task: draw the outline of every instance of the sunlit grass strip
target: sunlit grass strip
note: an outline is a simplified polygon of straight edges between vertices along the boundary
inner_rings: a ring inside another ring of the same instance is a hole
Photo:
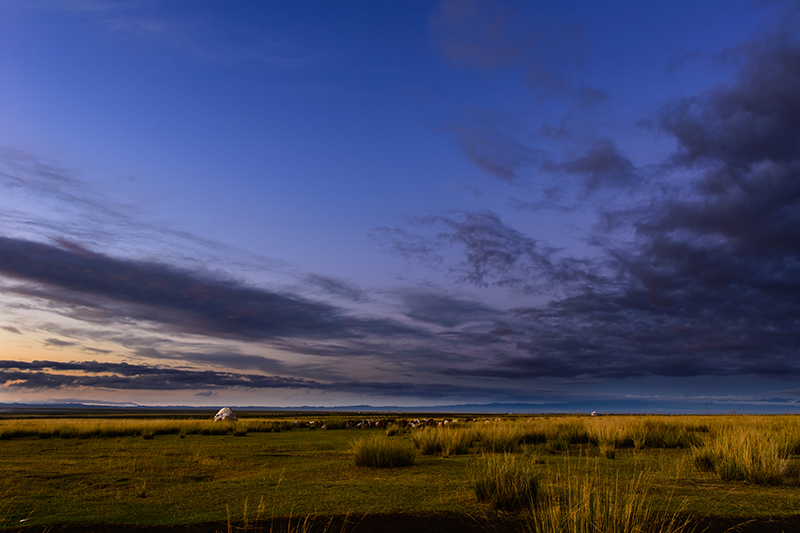
[[[274,432],[291,430],[293,426],[292,422],[263,420],[259,419],[234,422],[190,419],[186,420],[153,420],[75,419],[16,419],[0,421],[0,440],[29,437],[70,439],[103,438],[112,438],[134,436],[140,436],[148,438],[158,435],[178,434],[223,435],[237,431],[241,433]]]
[[[379,468],[394,468],[412,466],[416,459],[416,452],[412,445],[404,440],[396,438],[389,438],[383,435],[374,435],[374,436],[354,441],[351,447],[351,453],[356,466]]]
[[[530,463],[510,454],[493,454],[485,457],[472,472],[472,478],[475,496],[479,502],[490,504],[495,509],[509,511],[515,511],[532,507],[536,505],[539,494],[539,479]]]

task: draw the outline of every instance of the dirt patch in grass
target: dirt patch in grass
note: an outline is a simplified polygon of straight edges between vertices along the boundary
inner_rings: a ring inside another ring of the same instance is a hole
[[[372,514],[359,518],[342,516],[316,517],[303,528],[303,519],[294,521],[291,527],[287,518],[249,524],[220,522],[187,525],[165,526],[145,526],[110,524],[55,526],[47,527],[49,533],[225,533],[229,531],[237,533],[282,533],[288,531],[308,533],[469,533],[521,533],[526,531],[521,523],[511,518],[477,517],[456,513],[418,514]],[[761,518],[750,520],[739,518],[708,518],[698,521],[693,531],[707,533],[785,533],[791,531],[800,531],[800,515],[795,517]],[[20,533],[40,533],[41,527],[21,527],[13,529]]]

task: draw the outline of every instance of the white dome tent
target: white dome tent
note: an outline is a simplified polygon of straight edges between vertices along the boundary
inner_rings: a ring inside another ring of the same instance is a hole
[[[220,409],[214,417],[214,422],[223,421],[221,420],[228,421],[234,421],[238,420],[237,418],[231,409],[227,407],[223,407],[225,408]]]

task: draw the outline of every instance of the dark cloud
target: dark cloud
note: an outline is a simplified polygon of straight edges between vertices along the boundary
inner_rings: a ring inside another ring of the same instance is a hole
[[[620,152],[614,143],[606,138],[598,138],[582,153],[560,160],[554,159],[543,150],[518,141],[496,126],[484,124],[462,125],[454,129],[454,135],[466,158],[477,167],[492,177],[513,184],[527,182],[546,183],[545,176],[577,176],[582,178],[577,187],[579,200],[584,200],[590,196],[604,190],[616,190],[633,189],[642,183],[642,179],[636,166]],[[545,185],[542,191],[542,199],[523,202],[517,197],[513,199],[515,203],[538,209],[565,209],[564,205],[559,203],[566,190],[575,188],[561,181],[556,181],[551,185]],[[546,135],[557,135],[554,131],[546,130]]]
[[[486,286],[490,284],[534,287],[535,272],[549,265],[552,251],[528,236],[504,224],[498,215],[489,211],[475,213],[469,212],[457,217],[431,217],[421,221],[427,224],[442,227],[436,238],[443,244],[450,244],[464,251],[465,261],[453,269],[457,278],[479,286]]]
[[[456,298],[437,292],[410,289],[400,292],[401,299],[406,309],[403,313],[410,318],[423,322],[435,324],[444,327],[454,327],[478,320],[486,320],[499,314],[498,310],[493,309],[478,302]]]
[[[168,349],[158,349],[152,346],[140,346],[132,347],[132,355],[140,359],[163,361],[176,361],[221,367],[238,370],[255,370],[268,373],[287,373],[287,369],[284,363],[278,360],[264,356],[244,354],[231,349],[223,350],[215,349],[202,350],[175,347]]]
[[[566,290],[589,281],[596,283],[600,281],[595,271],[599,267],[583,260],[556,257],[557,250],[505,224],[495,212],[487,211],[457,213],[447,216],[419,217],[411,222],[421,230],[433,230],[433,235],[410,234],[404,230],[388,233],[392,238],[388,248],[394,246],[399,253],[412,257],[425,258],[428,250],[438,250],[431,260],[433,265],[443,262],[444,249],[451,248],[463,254],[464,260],[458,264],[444,267],[455,280],[480,287],[495,286],[512,288],[527,293],[537,293],[554,289]],[[404,239],[408,235],[417,246],[406,246]]]
[[[599,189],[632,187],[640,181],[634,165],[618,151],[613,142],[608,139],[598,139],[584,154],[575,158],[559,162],[547,162],[542,165],[542,169],[548,171],[569,174],[577,174],[584,177],[583,189],[586,196]]]
[[[611,215],[632,225],[637,239],[628,246],[619,245],[608,251],[608,259],[616,265],[618,275],[604,284],[542,307],[519,310],[532,340],[518,344],[530,357],[507,357],[492,368],[493,375],[512,377],[551,375],[558,376],[580,375],[613,378],[656,374],[665,376],[740,375],[798,376],[800,367],[796,349],[800,344],[800,199],[800,81],[800,48],[796,39],[781,35],[743,47],[744,65],[735,82],[663,108],[659,116],[661,127],[677,139],[677,151],[665,167],[665,180],[678,171],[696,175],[689,187],[651,198],[644,208]]]
[[[587,111],[610,100],[610,96],[600,89],[573,81],[570,73],[578,60],[580,32],[555,22],[531,25],[525,22],[529,18],[519,13],[526,5],[477,0],[461,1],[443,0],[432,18],[431,29],[440,53],[447,61],[460,66],[486,72],[504,70],[518,72],[522,81],[539,97],[566,97],[573,110],[559,128],[544,126],[538,127],[540,135],[551,139],[568,137],[572,135],[564,123],[578,121],[573,127],[585,128],[584,121],[576,118],[585,116]],[[533,139],[536,127],[515,135],[507,120],[490,119],[488,112],[474,111],[449,128],[466,159],[491,177],[517,185],[535,178],[543,171],[552,173],[556,166],[544,164],[551,159],[544,148],[549,145]],[[620,181],[622,175],[631,178],[633,169],[623,168],[624,158],[604,139],[585,157],[586,161],[564,162],[564,173],[586,173],[589,190]],[[583,167],[577,170],[565,170],[571,164]]]
[[[699,97],[683,100],[664,109],[660,118],[661,127],[676,137],[680,148],[670,164],[677,168],[699,168],[704,173],[695,185],[693,201],[677,199],[664,206],[662,211],[638,224],[638,231],[653,239],[660,233],[662,242],[680,232],[686,232],[697,241],[705,238],[718,252],[735,254],[764,253],[789,254],[784,258],[772,256],[770,262],[794,257],[800,245],[800,179],[800,104],[796,96],[800,90],[800,46],[796,40],[781,37],[773,41],[753,44],[746,55],[748,60],[735,84],[712,91]]]
[[[110,350],[101,349],[90,347],[82,347],[81,349],[86,352],[90,352],[105,355],[110,354],[113,352]]]
[[[585,108],[593,108],[610,100],[610,96],[605,92],[593,87],[587,86],[582,86],[576,90],[576,97],[578,106]]]
[[[55,338],[49,338],[44,341],[45,344],[49,346],[62,347],[73,346],[76,344],[75,342],[65,341]]]
[[[737,48],[743,64],[735,80],[702,94],[662,107],[656,118],[659,128],[676,139],[676,152],[649,178],[655,186],[636,207],[616,211],[609,205],[601,214],[606,225],[588,241],[597,248],[596,256],[580,260],[567,258],[531,235],[509,227],[492,212],[450,214],[416,220],[420,233],[432,229],[425,241],[460,252],[460,263],[440,250],[438,266],[459,281],[480,286],[492,285],[549,296],[547,304],[517,308],[501,328],[517,349],[493,352],[492,358],[480,364],[442,367],[439,371],[445,375],[520,380],[543,378],[576,379],[620,379],[653,375],[680,378],[692,376],[762,376],[772,379],[795,379],[800,373],[800,208],[800,43],[795,30]],[[610,140],[601,139],[578,157],[551,164],[552,171],[583,176],[586,189],[630,187],[639,181],[637,170]],[[447,333],[450,338],[488,343],[499,338],[486,329]]]
[[[57,389],[81,387],[87,387],[111,389],[181,390],[212,387],[216,388],[237,387],[252,389],[271,388],[315,388],[320,384],[310,381],[290,378],[252,374],[239,374],[228,372],[200,371],[121,363],[75,362],[66,363],[49,361],[20,362],[16,361],[0,361],[0,383],[7,387],[25,389]]]
[[[370,237],[376,240],[385,251],[399,255],[407,259],[422,259],[426,262],[441,262],[442,260],[437,243],[422,235],[400,228],[394,227],[382,226],[376,228],[370,233]]]
[[[680,191],[651,203],[635,215],[636,247],[619,252],[620,267],[629,280],[624,292],[602,302],[629,313],[638,323],[645,353],[664,352],[660,359],[641,366],[643,370],[691,373],[797,374],[799,362],[793,354],[800,341],[795,324],[800,316],[800,103],[800,44],[795,36],[779,35],[770,40],[755,42],[742,48],[744,64],[735,82],[663,108],[660,114],[660,126],[675,137],[679,147],[668,163],[668,171],[696,172],[697,177],[686,191]]]
[[[800,104],[796,97],[800,84],[800,59],[796,35],[784,34],[768,40],[751,43],[744,48],[746,62],[735,83],[711,91],[700,96],[683,99],[665,107],[662,112],[660,126],[675,137],[681,146],[675,157],[676,164],[721,164],[729,173],[746,172],[751,165],[765,161],[783,161],[796,160],[799,147],[797,133],[800,116]],[[718,188],[711,185],[712,192]]]
[[[466,386],[439,382],[361,381],[341,381],[325,382],[255,374],[242,374],[230,372],[202,371],[123,363],[34,361],[28,362],[0,360],[0,385],[9,389],[41,390],[46,389],[70,389],[84,387],[112,390],[182,390],[205,389],[197,392],[196,396],[210,396],[220,389],[236,388],[253,390],[282,388],[414,398],[514,398],[531,399],[536,393],[511,394],[501,388],[470,385]]]
[[[441,55],[452,64],[485,72],[512,69],[520,73],[520,77],[534,93],[542,95],[566,95],[573,99],[576,105],[581,108],[593,107],[608,100],[609,96],[599,89],[574,82],[569,72],[579,60],[579,53],[582,38],[580,30],[556,21],[529,23],[529,18],[522,13],[526,7],[524,3],[496,2],[485,0],[442,0],[431,19],[431,30],[434,41]]]
[[[703,57],[703,53],[696,50],[691,50],[693,51],[686,52],[680,56],[671,61],[667,66],[667,70],[670,72],[674,72],[679,70],[683,68],[686,64],[696,60],[699,58]]]
[[[23,280],[36,284],[4,290],[61,304],[72,317],[90,321],[107,322],[131,319],[155,323],[179,332],[243,340],[263,340],[285,338],[357,338],[373,331],[385,335],[409,330],[396,324],[373,319],[360,320],[345,315],[336,307],[269,290],[251,287],[238,282],[201,275],[158,263],[111,258],[85,249],[75,244],[56,246],[0,236],[0,275]]]
[[[0,326],[0,330],[1,329],[8,331],[8,332],[21,335],[22,333],[18,328],[11,326]]]
[[[735,83],[665,108],[660,117],[662,128],[674,135],[680,146],[670,163],[674,169],[700,170],[700,175],[687,197],[671,198],[637,222],[636,231],[646,239],[646,251],[656,260],[662,260],[683,278],[718,290],[738,284],[762,294],[791,296],[800,246],[800,104],[796,95],[800,89],[800,41],[779,35],[775,40],[754,43],[745,49],[746,63]]]
[[[543,157],[542,152],[515,139],[493,124],[488,124],[483,120],[476,123],[465,122],[453,128],[453,133],[457,142],[462,149],[466,158],[477,167],[494,178],[511,183],[515,183],[524,177],[529,176]]]
[[[431,25],[440,51],[446,58],[454,63],[483,70],[493,70],[506,67],[519,57],[522,50],[517,36],[510,30],[515,17],[512,11],[505,6],[489,2],[477,0],[458,1],[454,0],[445,0],[440,2],[438,12],[432,17]]]

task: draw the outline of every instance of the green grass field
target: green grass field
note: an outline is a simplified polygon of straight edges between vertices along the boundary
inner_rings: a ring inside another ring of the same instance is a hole
[[[444,427],[328,430],[291,427],[292,418],[245,418],[234,424],[215,424],[198,419],[8,418],[0,420],[0,519],[4,528],[99,524],[184,525],[251,521],[307,516],[448,513],[473,517],[516,516],[523,522],[533,514],[580,503],[570,490],[619,500],[610,491],[621,489],[641,507],[633,513],[740,519],[799,516],[800,506],[798,475],[800,443],[800,416],[608,417],[516,417],[498,421],[461,422]],[[476,495],[476,483],[486,490],[485,468],[492,458],[537,479],[542,499],[519,509],[505,510]],[[357,466],[354,453],[364,449],[353,443],[369,438],[376,447],[388,442],[405,452],[415,447],[412,465],[393,469]],[[527,531],[539,531],[528,522]]]

